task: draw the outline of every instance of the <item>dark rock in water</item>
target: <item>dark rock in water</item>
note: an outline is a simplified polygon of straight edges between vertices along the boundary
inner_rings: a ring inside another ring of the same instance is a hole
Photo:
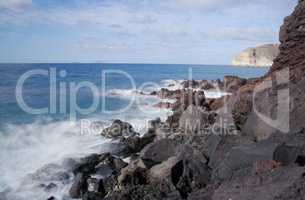
[[[215,88],[214,84],[206,80],[203,80],[199,82],[199,87],[204,90],[208,90],[215,89]]]
[[[87,177],[81,173],[80,173],[75,176],[74,181],[69,191],[69,193],[70,197],[75,199],[80,198],[81,198],[84,193],[86,193],[88,187],[87,182]]]
[[[100,162],[99,163],[95,168],[97,168],[102,165],[107,165],[113,170],[117,172],[118,172],[128,164],[126,163],[121,159],[113,156],[109,153],[105,153],[107,154],[102,154],[100,158]]]
[[[106,194],[106,193],[103,186],[103,180],[95,178],[91,178],[91,177],[87,179],[87,184],[88,186],[87,191],[83,197],[83,199],[92,199],[103,198]]]
[[[204,108],[208,106],[208,105],[205,100],[206,100],[204,92],[204,91],[183,90],[182,90],[182,92],[177,101],[174,105],[173,108],[174,111],[180,110],[184,111],[186,109],[191,105],[199,106],[200,107]]]
[[[173,104],[169,102],[160,102],[154,105],[155,108],[165,109],[169,109],[173,108]]]
[[[150,93],[150,95],[155,96],[158,94],[157,91],[154,91]]]
[[[57,189],[57,185],[55,183],[51,183],[45,186],[47,187],[44,188],[46,192],[50,192]]]
[[[175,90],[175,91],[163,88],[158,92],[157,93],[158,97],[162,99],[175,99],[179,97],[181,93],[181,91],[179,90]]]
[[[126,122],[122,122],[121,120],[115,120],[110,127],[107,128],[102,131],[101,135],[107,138],[111,138],[126,137],[134,136],[139,135],[139,134],[135,132],[133,128],[130,124]]]
[[[48,200],[56,200],[56,198],[52,196],[47,199]]]
[[[155,137],[156,137],[155,130],[151,128],[148,132],[141,137],[137,136],[132,137],[124,138],[121,139],[119,144],[121,145],[117,154],[122,156],[124,157],[128,157],[132,155],[141,151],[145,146],[154,141]]]
[[[94,174],[95,173],[99,171],[103,171],[103,173],[107,172],[108,170],[109,174],[110,174],[114,172],[119,172],[121,168],[123,168],[127,164],[124,162],[119,158],[117,158],[113,156],[109,153],[105,153],[100,155],[96,154],[93,154],[87,157],[82,159],[81,163],[79,163],[73,171],[74,174],[82,173],[88,175]]]
[[[145,161],[147,161],[153,163],[158,164],[162,162],[175,155],[177,148],[178,148],[176,144],[174,144],[173,140],[167,139],[162,139],[160,140],[159,140],[146,146],[141,152],[140,157]]]
[[[169,116],[166,121],[167,125],[168,123],[169,128],[174,130],[179,128],[179,120],[182,112],[177,112],[177,111],[172,114],[174,115]]]
[[[301,156],[301,150],[299,147],[289,146],[285,144],[280,144],[275,150],[273,156],[273,160],[274,160],[281,163],[282,165],[287,166],[287,165],[295,163],[297,160],[298,156]],[[301,161],[301,157],[299,157],[299,161]]]
[[[89,156],[82,159],[82,161],[77,165],[73,171],[73,172],[75,175],[79,173],[90,174],[91,174],[95,172],[95,167],[100,161],[100,155],[96,154],[93,154]]]
[[[184,81],[183,80],[182,85],[184,89],[191,88],[198,88],[199,86],[199,82],[198,82],[194,80],[185,80],[187,81]]]
[[[155,120],[151,120],[148,122],[148,126],[149,130],[154,130],[160,127],[162,122],[160,118],[156,118]]]

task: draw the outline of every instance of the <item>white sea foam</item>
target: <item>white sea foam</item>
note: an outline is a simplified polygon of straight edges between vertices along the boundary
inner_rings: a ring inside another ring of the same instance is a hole
[[[0,146],[1,149],[0,154],[0,187],[1,185],[0,191],[10,188],[14,188],[14,197],[8,198],[11,199],[21,197],[25,197],[35,199],[45,198],[48,194],[36,188],[37,190],[33,188],[38,185],[34,180],[32,184],[23,184],[25,180],[29,181],[27,175],[32,173],[50,163],[58,163],[66,158],[73,157],[78,157],[97,152],[103,151],[103,143],[108,142],[102,138],[92,135],[80,135],[80,128],[78,123],[74,122],[62,121],[64,122],[51,122],[46,124],[41,122],[37,122],[26,125],[8,125],[6,129],[1,133]]]
[[[68,190],[71,184],[71,180],[67,183],[55,182],[58,186],[55,190],[49,193],[45,191],[39,184],[50,184],[50,181],[32,179],[29,175],[33,173],[40,177],[46,174],[52,176],[52,174],[65,171],[64,167],[58,164],[68,158],[76,158],[85,156],[94,153],[102,153],[111,149],[111,145],[110,140],[106,140],[98,134],[81,134],[80,122],[72,122],[68,121],[52,122],[53,121],[45,122],[39,121],[30,124],[22,125],[7,125],[0,133],[0,192],[7,190],[8,199],[13,200],[46,199],[51,196],[55,196],[59,199],[68,194]],[[102,115],[89,119],[89,121],[94,122],[101,121],[107,127],[115,119],[119,119],[131,123],[136,131],[142,134],[147,131],[147,125],[149,120],[159,117],[164,121],[169,114],[167,111],[162,110],[150,113],[135,109],[131,109],[122,115],[114,115],[106,117]],[[52,166],[48,168],[49,164],[56,164],[57,167]]]

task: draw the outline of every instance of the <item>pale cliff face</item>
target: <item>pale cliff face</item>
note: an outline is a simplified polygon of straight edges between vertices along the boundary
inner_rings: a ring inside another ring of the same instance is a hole
[[[273,60],[276,58],[279,53],[279,45],[277,44],[268,44],[266,45],[265,45],[253,48],[249,48],[245,50],[234,58],[232,62],[233,65],[240,66],[248,66],[263,67],[267,67],[272,65],[273,64]]]

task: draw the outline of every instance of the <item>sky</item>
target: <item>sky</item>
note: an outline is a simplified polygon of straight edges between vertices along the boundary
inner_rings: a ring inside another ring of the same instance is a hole
[[[108,63],[158,63],[181,64],[230,64],[233,57],[246,48],[268,43],[278,43],[278,32],[285,16],[289,15],[297,4],[297,0],[0,0],[0,62],[38,63],[57,63],[76,62],[93,63],[97,62]]]

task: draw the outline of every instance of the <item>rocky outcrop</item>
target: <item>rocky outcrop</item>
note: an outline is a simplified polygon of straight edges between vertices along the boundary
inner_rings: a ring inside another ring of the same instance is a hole
[[[238,66],[246,66],[263,67],[270,66],[273,64],[273,60],[276,58],[279,53],[279,45],[277,44],[268,44],[264,45],[252,48],[249,48],[245,50],[238,55],[233,59],[232,64]]]
[[[146,199],[150,200],[163,199],[171,200],[186,199],[195,200],[204,199],[208,200],[233,199],[262,199],[273,200],[304,199],[305,183],[304,179],[305,153],[305,120],[304,94],[303,89],[305,85],[304,74],[304,51],[289,55],[289,51],[294,52],[293,47],[299,50],[304,50],[305,36],[302,31],[305,23],[305,0],[300,0],[295,12],[286,19],[281,31],[281,52],[270,71],[267,75],[261,78],[247,80],[232,76],[225,77],[223,84],[224,89],[227,84],[234,95],[211,101],[206,99],[203,91],[193,91],[192,87],[201,87],[199,82],[190,81],[184,83],[187,88],[173,93],[165,90],[159,93],[161,97],[174,97],[178,100],[173,106],[173,115],[163,124],[160,119],[151,120],[148,131],[142,138],[136,134],[126,134],[125,132],[133,131],[132,125],[117,121],[124,129],[118,132],[114,125],[105,131],[109,137],[119,139],[125,150],[124,157],[130,157],[130,162],[126,163],[119,157],[109,154],[96,154],[85,158],[75,165],[73,172],[75,177],[70,193],[71,197],[86,200],[118,199],[135,200]],[[197,118],[201,122],[215,125],[218,119],[225,116],[221,106],[227,106],[227,113],[231,114],[232,121],[238,127],[234,135],[222,134],[223,127],[209,129],[202,134],[195,130],[190,129],[186,131],[190,124],[196,125]],[[287,112],[277,113],[277,107],[287,99],[286,93],[278,92],[286,88],[295,90],[289,92],[291,100]],[[282,127],[290,114],[289,125],[290,129],[287,131]],[[271,124],[263,116],[268,116],[273,120]],[[268,87],[260,88],[267,82]],[[290,63],[289,67],[282,66]],[[290,73],[284,73],[288,69]],[[229,102],[223,103],[224,99]],[[218,117],[213,116],[214,112]]]
[[[129,123],[121,121],[122,120],[115,120],[110,127],[107,128],[102,131],[101,135],[107,138],[113,138],[124,137],[128,137],[132,136],[139,135],[139,134],[135,132],[133,128]]]
[[[269,72],[257,82],[245,85],[250,89],[244,92],[242,87],[239,91],[239,99],[235,107],[240,107],[240,105],[250,101],[252,105],[243,111],[242,123],[238,125],[245,134],[252,135],[259,140],[267,139],[272,134],[277,132],[282,133],[290,133],[297,132],[305,128],[305,107],[303,102],[305,101],[305,93],[301,88],[305,88],[305,30],[304,26],[305,20],[305,2],[300,0],[292,15],[285,18],[284,24],[281,28],[280,35],[280,52]]]

